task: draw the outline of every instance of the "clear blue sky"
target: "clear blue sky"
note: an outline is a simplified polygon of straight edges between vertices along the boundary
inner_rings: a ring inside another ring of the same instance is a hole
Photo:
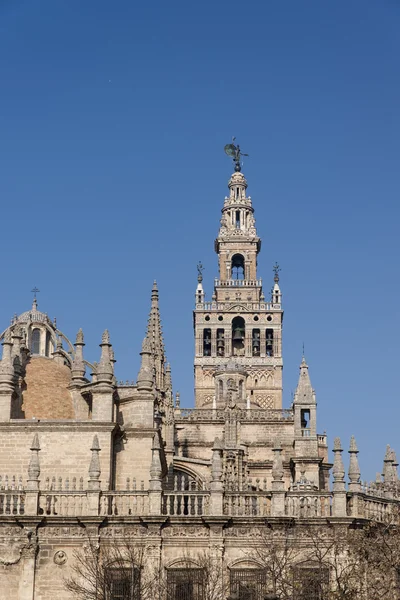
[[[72,339],[80,326],[86,334],[86,358],[97,361],[102,330],[109,328],[114,346],[118,379],[136,379],[141,341],[144,336],[153,278],[158,280],[167,354],[172,366],[173,384],[187,407],[193,404],[193,349],[192,312],[196,279],[196,263],[202,259],[208,296],[218,269],[213,247],[231,165],[222,148],[234,134],[250,157],[244,167],[263,245],[258,268],[268,292],[272,281],[272,264],[279,261],[284,302],[284,405],[289,406],[297,380],[303,341],[318,402],[318,430],[327,430],[330,442],[339,434],[346,449],[352,432],[358,440],[363,478],[372,478],[381,467],[386,442],[399,451],[399,273],[400,5],[397,0],[329,2],[319,0],[163,2],[48,0],[0,0],[0,185],[2,237],[0,329],[6,328],[11,316],[30,307],[32,286],[40,287],[39,308],[57,318],[59,328]]]

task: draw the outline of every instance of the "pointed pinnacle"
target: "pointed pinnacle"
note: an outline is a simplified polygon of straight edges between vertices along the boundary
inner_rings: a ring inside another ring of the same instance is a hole
[[[342,450],[341,441],[340,437],[336,437],[334,440],[334,451],[340,451]]]
[[[108,330],[107,329],[103,332],[102,337],[102,344],[110,344],[110,338]]]
[[[93,451],[100,451],[101,449],[99,443],[98,436],[95,434],[93,438],[91,449]]]
[[[41,449],[37,432],[34,436],[30,449],[33,451],[37,451],[41,450]]]
[[[356,442],[354,435],[352,435],[350,441],[350,447],[349,452],[358,452],[358,450]]]
[[[82,328],[80,328],[78,332],[77,332],[75,344],[84,344],[84,336]]]

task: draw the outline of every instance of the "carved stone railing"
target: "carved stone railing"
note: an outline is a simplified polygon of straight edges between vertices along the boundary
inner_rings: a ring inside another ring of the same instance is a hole
[[[47,516],[80,516],[88,514],[87,492],[77,490],[73,491],[59,490],[46,490],[39,493],[39,514]]]
[[[243,422],[259,422],[282,421],[294,421],[294,412],[290,409],[252,409],[239,409],[236,411],[237,419]],[[180,409],[180,413],[175,415],[175,421],[195,421],[199,422],[214,421],[224,422],[226,418],[226,414],[224,409],[205,409],[186,408]]]
[[[224,515],[229,516],[270,516],[271,512],[271,494],[268,494],[256,492],[237,492],[235,493],[227,493],[224,495],[223,510]]]
[[[262,279],[255,280],[237,279],[233,279],[223,280],[215,279],[215,286],[217,287],[221,286],[222,287],[262,287]]]
[[[162,496],[162,507],[161,509],[162,515],[171,516],[205,516],[209,515],[210,493],[206,492],[195,492],[191,491],[179,492],[176,491],[172,492],[164,492]]]
[[[285,516],[288,516],[298,518],[307,518],[328,517],[332,515],[332,496],[329,492],[328,494],[300,492],[287,492],[285,500]]]
[[[100,500],[100,515],[105,516],[115,516],[119,515],[124,516],[139,516],[149,514],[149,498],[147,492],[119,491],[108,491],[106,492],[102,492]]]
[[[361,494],[349,494],[347,497],[347,516],[355,518],[362,518],[379,521],[384,521],[389,517],[393,507],[397,504],[393,499],[387,499]]]
[[[25,493],[23,487],[21,475],[18,477],[14,476],[10,477],[6,476],[0,476],[0,515],[23,515],[25,511]]]

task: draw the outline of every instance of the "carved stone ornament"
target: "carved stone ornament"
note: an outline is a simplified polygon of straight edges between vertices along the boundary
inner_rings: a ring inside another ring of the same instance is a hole
[[[64,565],[67,562],[68,558],[66,553],[62,550],[58,550],[55,554],[53,559],[55,564],[59,565],[60,566]]]
[[[37,548],[37,539],[33,531],[27,528],[22,529],[15,527],[0,527],[0,565],[6,566],[16,564],[24,557],[29,556],[35,553]]]
[[[166,537],[209,537],[209,532],[207,528],[201,527],[197,527],[189,526],[185,527],[171,526],[163,529],[163,536]]]

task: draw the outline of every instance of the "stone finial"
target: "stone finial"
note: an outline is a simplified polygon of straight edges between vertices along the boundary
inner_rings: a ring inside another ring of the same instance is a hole
[[[82,328],[80,328],[77,333],[76,337],[75,346],[80,345],[84,345],[84,336]]]
[[[91,448],[91,459],[89,467],[89,489],[99,489],[100,485],[99,478],[100,478],[101,470],[100,466],[99,453],[101,450],[99,443],[98,436],[94,435]]]
[[[153,436],[152,455],[152,460],[150,470],[150,490],[154,490],[158,491],[161,490],[161,479],[162,471],[160,455],[161,450],[158,429]]]
[[[83,353],[84,341],[84,337],[82,329],[79,330],[76,336],[75,347],[75,353],[71,367],[71,376],[73,381],[83,383],[85,382],[84,377],[85,377],[86,367],[84,362]]]
[[[109,334],[108,330],[105,330],[102,336],[102,341],[100,345],[101,349],[101,355],[100,360],[97,367],[97,382],[104,382],[111,383],[113,380],[113,366],[111,361],[110,352],[111,347]]]
[[[32,443],[30,447],[31,452],[31,456],[28,468],[28,490],[35,490],[39,489],[39,477],[40,473],[39,452],[41,450],[39,440],[37,432],[33,438]]]
[[[350,453],[350,459],[348,475],[349,479],[349,491],[355,492],[357,493],[361,492],[361,476],[360,469],[358,461],[358,450],[355,438],[352,435],[350,442],[349,455]]]
[[[345,470],[342,458],[342,451],[341,441],[339,437],[334,438],[334,445],[333,450],[334,454],[333,477],[333,489],[335,492],[340,491],[345,491]]]
[[[146,335],[143,341],[142,345],[141,358],[141,366],[138,374],[137,381],[137,389],[140,391],[152,391],[153,387],[154,377],[154,362],[152,358],[151,346],[150,341]]]
[[[180,409],[180,392],[176,392],[175,403],[175,407],[176,409]]]

